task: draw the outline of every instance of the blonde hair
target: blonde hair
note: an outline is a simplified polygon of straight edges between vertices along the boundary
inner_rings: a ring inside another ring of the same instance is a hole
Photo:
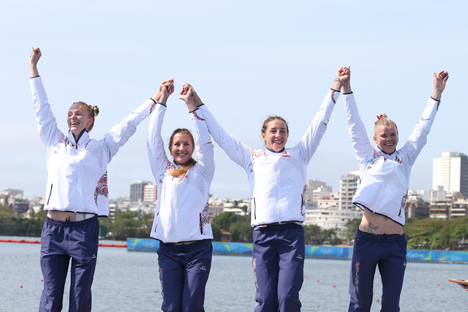
[[[99,108],[96,106],[92,106],[82,101],[77,101],[79,102],[75,102],[72,104],[77,104],[85,108],[88,113],[88,116],[93,119],[91,124],[87,130],[88,132],[92,130],[94,125],[95,117],[96,116],[99,114]]]
[[[168,175],[175,177],[182,177],[186,174],[188,170],[196,164],[196,162],[193,158],[189,158],[191,159],[186,163],[182,165],[177,169],[173,169],[168,172]],[[193,136],[189,130],[184,128],[179,128],[175,130],[174,130],[170,138],[169,143],[169,150],[172,155],[172,149],[171,149],[175,135],[180,133],[181,134],[187,134],[191,137],[192,144],[195,149],[195,145]]]
[[[396,123],[392,120],[384,113],[382,114],[377,116],[377,121],[375,122],[374,131],[374,135],[378,126],[382,125],[385,126],[389,126],[394,125],[398,133],[398,129]]]

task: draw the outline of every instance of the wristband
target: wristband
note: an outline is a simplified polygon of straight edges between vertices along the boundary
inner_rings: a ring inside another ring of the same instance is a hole
[[[345,83],[341,80],[343,79],[341,79],[337,77],[337,78],[334,79],[334,81],[340,81],[343,86],[344,84]]]

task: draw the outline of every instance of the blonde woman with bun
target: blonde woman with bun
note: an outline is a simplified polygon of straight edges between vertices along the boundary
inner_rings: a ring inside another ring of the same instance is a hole
[[[406,241],[403,231],[403,227],[405,223],[405,205],[411,169],[417,157],[426,143],[429,132],[439,107],[441,95],[444,90],[449,76],[448,72],[442,71],[434,75],[434,90],[413,132],[406,143],[398,151],[399,135],[396,123],[385,114],[378,115],[373,127],[373,140],[377,147],[374,147],[368,139],[364,124],[360,118],[349,79],[345,81],[342,88],[350,136],[360,168],[361,184],[353,199],[353,203],[365,212],[356,235],[353,253],[349,287],[350,299],[349,311],[370,311],[373,298],[373,281],[376,267],[378,264],[383,286],[383,292],[381,301],[382,311],[399,311],[399,303],[406,264]],[[350,77],[351,73],[349,67],[345,67],[342,72]]]
[[[37,64],[42,54],[40,48],[32,48],[30,56],[30,83],[36,119],[39,129],[39,135],[47,150],[47,165],[48,175],[44,209],[48,211],[41,235],[41,249],[40,260],[44,283],[44,288],[41,297],[39,311],[62,311],[64,287],[70,263],[70,278],[69,311],[91,312],[92,305],[91,290],[97,259],[99,227],[98,216],[107,217],[109,213],[109,203],[107,179],[107,165],[119,150],[135,132],[137,127],[152,111],[155,105],[151,98],[147,100],[119,124],[115,126],[100,140],[91,139],[89,134],[99,113],[97,106],[90,106],[83,102],[75,102],[70,106],[67,117],[68,131],[64,133],[59,130],[37,68]]]

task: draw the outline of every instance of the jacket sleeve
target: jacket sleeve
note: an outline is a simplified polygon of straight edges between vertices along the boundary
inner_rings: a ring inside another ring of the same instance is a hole
[[[152,99],[148,99],[140,106],[121,122],[117,125],[111,128],[111,130],[105,135],[104,140],[104,146],[107,151],[108,155],[108,162],[110,162],[114,155],[118,152],[119,148],[125,144],[128,140],[136,131],[138,124],[144,120],[153,110],[156,104]]]
[[[205,104],[199,107],[199,110],[203,115],[205,119],[208,130],[212,137],[215,141],[226,153],[234,162],[241,166],[246,170],[251,162],[251,149],[241,142],[236,138],[228,133],[221,127],[207,108]]]
[[[407,156],[412,166],[420,152],[427,142],[427,136],[429,133],[439,107],[440,101],[435,100],[431,97],[428,102],[416,126],[405,145],[400,150]]]
[[[41,77],[37,76],[39,77],[30,78],[30,85],[35,113],[35,118],[38,124],[39,132],[40,137],[45,146],[48,148],[56,144],[61,140],[65,138],[64,134],[57,128],[57,123],[55,118],[52,112],[45,90],[43,86]]]
[[[367,135],[365,128],[365,126],[360,117],[359,114],[353,93],[343,95],[348,125],[348,129],[356,157],[360,164],[364,163],[373,156],[374,148],[371,144]]]
[[[295,149],[299,149],[303,159],[308,163],[314,154],[320,143],[322,138],[325,133],[330,118],[340,93],[341,92],[331,89],[330,89],[322,103],[318,111],[312,121],[308,129],[302,138],[300,142],[296,145]]]
[[[214,147],[211,141],[211,138],[206,124],[206,120],[203,115],[203,113],[198,108],[190,113],[192,121],[196,130],[195,147],[197,155],[197,163],[203,168],[202,172],[204,172],[206,181],[207,180],[210,184],[213,178],[215,168],[214,155]]]
[[[165,167],[168,161],[164,148],[164,143],[161,134],[162,125],[164,116],[166,111],[166,107],[159,103],[155,106],[155,111],[151,118],[148,130],[147,139],[147,144],[149,160],[151,169],[155,180],[157,180],[160,173]]]

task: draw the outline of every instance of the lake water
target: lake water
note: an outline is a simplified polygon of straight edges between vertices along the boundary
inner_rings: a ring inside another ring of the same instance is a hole
[[[124,248],[99,247],[98,262],[93,285],[93,311],[127,312],[160,311],[162,301],[158,275],[157,254],[145,252],[129,252]],[[456,285],[447,281],[448,278],[468,279],[468,265],[408,263],[400,304],[402,311],[422,312],[433,311],[468,311],[468,292]],[[0,312],[23,312],[37,311],[43,286],[39,260],[40,244],[0,243]],[[212,268],[206,291],[205,309],[209,312],[233,312],[252,311],[256,305],[254,298],[255,290],[250,257],[230,256],[220,256],[214,255]],[[350,261],[305,259],[305,279],[300,295],[303,306],[302,311],[347,311],[349,298],[348,287]],[[374,303],[371,311],[380,311],[380,302],[375,301],[381,297],[381,286],[380,277],[376,271],[374,290]],[[63,311],[68,311],[68,279]]]

